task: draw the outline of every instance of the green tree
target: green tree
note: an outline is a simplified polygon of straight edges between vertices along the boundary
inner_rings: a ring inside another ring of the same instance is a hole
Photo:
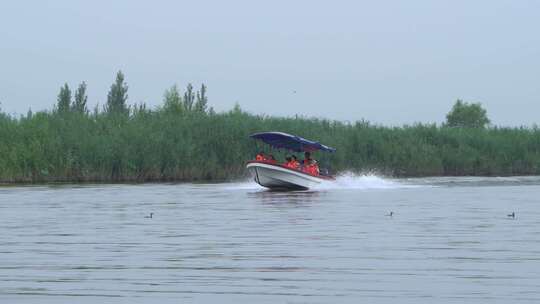
[[[197,92],[196,97],[195,107],[195,111],[201,113],[206,113],[208,105],[208,99],[206,95],[206,90],[207,90],[206,86],[202,83],[200,91]]]
[[[175,113],[179,113],[183,112],[184,108],[182,101],[177,85],[173,85],[170,89],[166,90],[164,94],[164,107],[165,111],[173,112]]]
[[[490,121],[487,116],[487,113],[480,103],[473,103],[463,102],[462,100],[458,99],[454,105],[451,110],[446,116],[446,121],[445,126],[452,127],[480,128],[484,128]]]
[[[65,83],[61,88],[57,98],[57,111],[60,113],[64,113],[69,112],[71,103],[71,91],[67,83]]]
[[[184,109],[186,109],[188,111],[192,111],[195,98],[195,94],[193,92],[193,87],[190,82],[187,86],[186,91],[184,94],[183,103],[184,101]]]
[[[74,100],[72,106],[72,111],[75,112],[83,114],[87,114],[88,113],[87,104],[87,96],[86,92],[87,86],[85,82],[83,81],[78,87],[76,91],[74,96]]]
[[[127,95],[128,87],[125,82],[124,75],[121,71],[118,71],[115,82],[111,86],[110,90],[108,94],[107,101],[105,108],[106,113],[114,113],[127,114],[129,110],[127,105],[128,93]]]

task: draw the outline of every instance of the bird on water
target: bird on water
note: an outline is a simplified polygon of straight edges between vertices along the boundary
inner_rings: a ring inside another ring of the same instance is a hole
[[[394,211],[390,211],[387,215],[386,213],[386,216],[392,217],[394,213],[392,212]]]
[[[153,212],[152,214],[151,212],[149,216],[145,216],[145,218],[152,218],[153,216]]]
[[[515,212],[511,212],[513,213],[507,215],[507,217],[511,218],[515,218]]]

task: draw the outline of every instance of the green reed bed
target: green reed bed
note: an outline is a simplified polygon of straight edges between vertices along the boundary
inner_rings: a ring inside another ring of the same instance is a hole
[[[398,127],[385,127],[362,121],[351,123],[312,118],[260,116],[244,112],[237,106],[231,111],[219,113],[207,108],[205,89],[180,95],[176,86],[167,91],[163,105],[152,110],[143,105],[127,106],[127,85],[123,93],[110,94],[107,105],[101,110],[87,111],[85,103],[81,107],[81,95],[76,105],[66,106],[67,93],[59,94],[59,103],[53,110],[33,113],[17,117],[0,112],[0,182],[60,182],[167,181],[228,180],[245,176],[244,163],[262,149],[282,159],[286,151],[273,151],[247,137],[252,133],[262,131],[283,131],[319,141],[337,149],[337,154],[315,153],[315,157],[334,173],[346,170],[358,172],[374,171],[392,176],[495,175],[525,175],[540,174],[540,130],[536,128],[471,128],[438,126],[434,124],[420,124]]]
[[[527,175],[540,173],[540,131],[535,128],[499,128],[477,129],[451,128],[419,124],[394,128],[371,125],[365,122],[349,124],[318,119],[265,117],[248,114],[237,109],[226,113],[175,113],[163,109],[153,110],[141,109],[124,116],[105,113],[82,114],[74,113],[63,115],[53,112],[41,112],[18,118],[0,114],[0,181],[5,182],[89,181],[221,180],[241,177],[244,173],[244,162],[249,159],[261,148],[282,158],[284,151],[272,151],[248,138],[249,134],[260,131],[279,130],[318,140],[337,149],[336,154],[316,153],[316,157],[335,172],[344,170],[363,171],[374,170],[386,174],[398,176],[455,175]]]

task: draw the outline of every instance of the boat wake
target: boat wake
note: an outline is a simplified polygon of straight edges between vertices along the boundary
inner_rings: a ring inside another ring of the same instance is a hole
[[[511,186],[534,185],[540,185],[540,176],[525,176],[503,177],[434,177],[394,179],[373,174],[355,174],[350,172],[346,172],[336,176],[336,181],[326,181],[311,188],[310,191],[341,190],[349,190],[390,189],[419,188],[430,187],[453,187],[457,186],[466,187],[491,186]],[[225,190],[240,190],[269,191],[250,179],[246,181],[222,184],[218,187]]]
[[[373,174],[364,174],[360,175],[349,172],[345,172],[337,176],[335,181],[327,181],[315,186],[311,190],[317,191],[318,190],[335,190],[358,189],[395,189],[415,187],[414,185],[408,184],[389,178],[383,177]],[[256,190],[267,191],[267,189],[257,184],[250,179],[249,181],[224,184],[224,188],[228,190]]]
[[[366,174],[360,175],[349,172],[345,172],[337,176],[335,181],[328,181],[314,187],[313,190],[321,190],[344,189],[389,189],[408,188],[412,186],[410,185],[404,184],[392,179],[375,175],[376,174]]]

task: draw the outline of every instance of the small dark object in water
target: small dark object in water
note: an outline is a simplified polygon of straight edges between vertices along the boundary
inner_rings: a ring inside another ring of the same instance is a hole
[[[514,218],[515,218],[515,214],[513,211],[512,213],[507,215],[507,217]]]
[[[145,216],[145,218],[153,218],[153,213],[149,213],[151,214],[149,216]]]
[[[394,213],[392,212],[394,211],[389,211],[391,212],[385,215],[391,217],[392,217]]]

